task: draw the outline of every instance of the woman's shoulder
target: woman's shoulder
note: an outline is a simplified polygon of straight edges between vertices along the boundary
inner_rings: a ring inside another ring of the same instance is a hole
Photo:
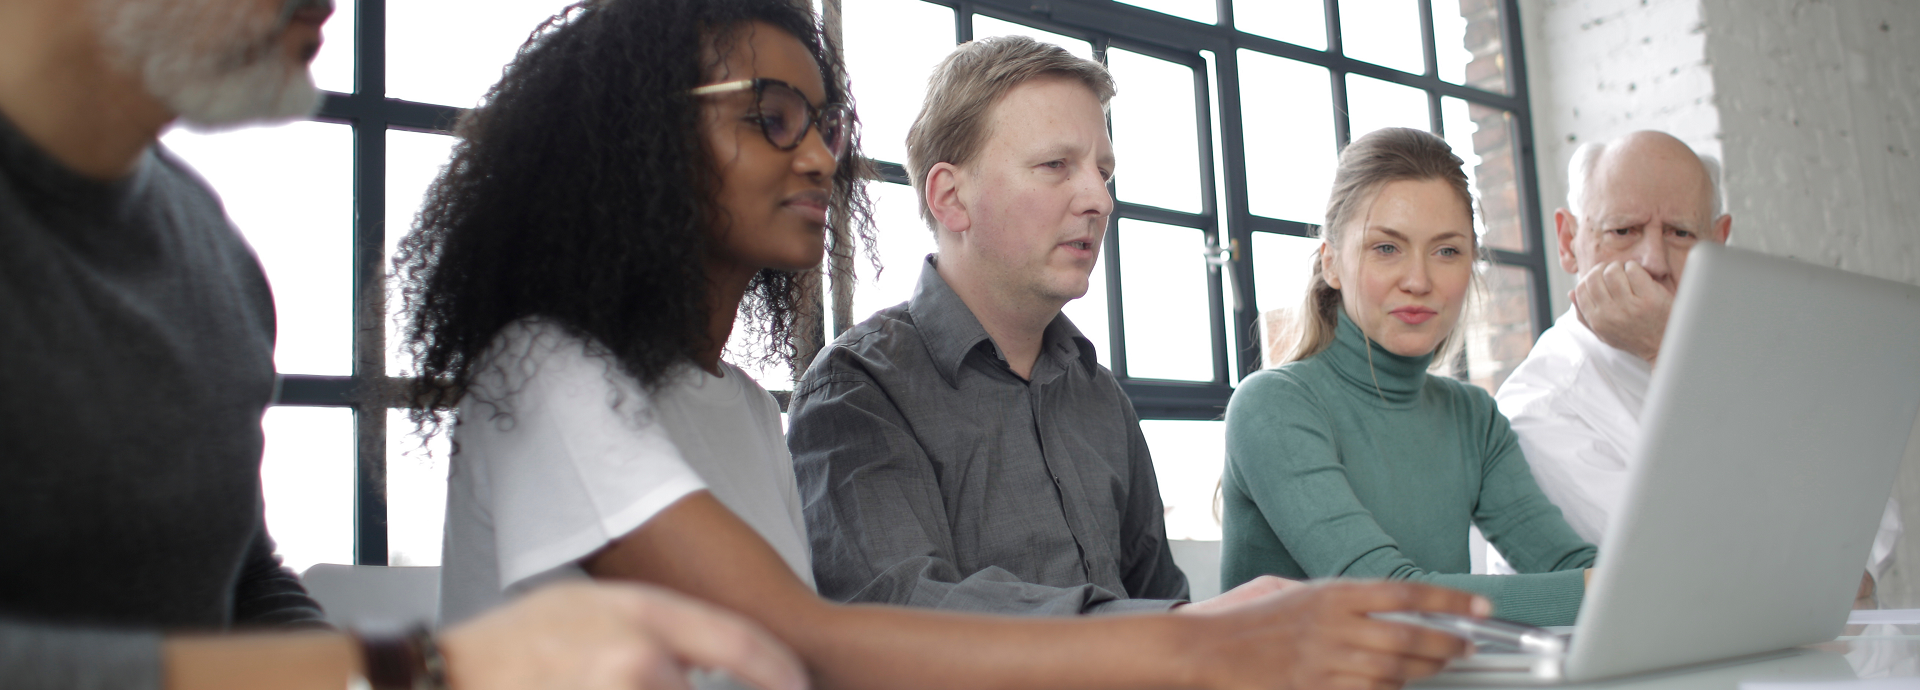
[[[1230,417],[1235,407],[1246,408],[1253,406],[1268,411],[1318,407],[1323,404],[1317,392],[1320,388],[1317,373],[1310,361],[1298,361],[1258,371],[1242,380],[1235,388],[1229,402]]]
[[[1492,395],[1479,385],[1445,376],[1434,375],[1428,377],[1429,399],[1442,402],[1451,413],[1450,417],[1462,428],[1469,430],[1474,434],[1486,434],[1488,439],[1496,440],[1509,433],[1510,425]]]
[[[467,392],[489,399],[523,398],[548,392],[562,391],[567,395],[577,395],[585,389],[601,390],[619,399],[645,399],[649,397],[633,378],[622,370],[612,352],[598,342],[554,320],[540,317],[523,317],[501,327],[479,359]]]
[[[1486,410],[1497,409],[1497,405],[1491,393],[1476,383],[1465,381],[1447,375],[1431,374],[1426,377],[1425,386],[1430,393],[1471,407],[1477,410]]]

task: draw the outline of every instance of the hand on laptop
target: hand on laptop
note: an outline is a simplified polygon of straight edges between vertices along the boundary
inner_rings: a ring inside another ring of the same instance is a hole
[[[1579,317],[1602,342],[1635,355],[1651,363],[1657,357],[1675,295],[1672,289],[1655,278],[1635,261],[1606,263],[1595,266],[1580,278],[1570,296],[1578,311]]]
[[[1370,618],[1369,613],[1384,611],[1425,611],[1483,617],[1491,613],[1491,603],[1470,593],[1415,583],[1332,580],[1279,586],[1244,601],[1192,612],[1238,628],[1238,634],[1212,637],[1219,642],[1202,651],[1206,661],[1195,666],[1205,676],[1198,685],[1211,688],[1347,688],[1366,689],[1391,688],[1438,672],[1448,661],[1467,652],[1467,644],[1455,635]]]
[[[1879,608],[1877,600],[1876,584],[1870,572],[1864,572],[1861,581],[1853,608],[1858,610]]]

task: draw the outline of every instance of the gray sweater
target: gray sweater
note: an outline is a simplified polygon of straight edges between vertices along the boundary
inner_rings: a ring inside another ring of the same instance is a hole
[[[251,251],[227,221],[217,200],[184,165],[156,145],[127,178],[106,184],[80,176],[52,159],[0,116],[0,526],[0,687],[12,689],[160,687],[159,630],[214,631],[240,626],[320,626],[317,607],[277,558],[263,522],[259,469],[262,449],[261,415],[273,396],[274,313],[268,285]]]

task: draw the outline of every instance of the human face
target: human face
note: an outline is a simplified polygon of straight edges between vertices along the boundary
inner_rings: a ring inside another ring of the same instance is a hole
[[[138,75],[147,90],[192,129],[216,130],[249,123],[290,119],[309,115],[317,105],[319,95],[307,67],[321,45],[320,28],[333,11],[332,0],[98,0],[103,44],[119,66]]]
[[[1474,238],[1469,207],[1451,186],[1443,180],[1393,181],[1379,188],[1366,213],[1344,230],[1343,248],[1322,248],[1323,273],[1331,286],[1341,291],[1345,311],[1367,337],[1398,355],[1413,357],[1428,354],[1452,331],[1461,314],[1472,273]]]
[[[1583,277],[1595,268],[1611,263],[1636,262],[1671,293],[1677,289],[1690,250],[1701,240],[1725,242],[1729,218],[1710,219],[1711,186],[1699,158],[1684,144],[1668,136],[1645,133],[1618,142],[1595,163],[1581,213],[1577,220],[1564,210],[1556,218],[1562,267]]]
[[[1076,79],[1044,76],[1016,86],[1004,94],[989,114],[988,137],[978,155],[956,171],[960,209],[958,223],[943,222],[959,243],[953,259],[968,262],[1013,308],[1056,311],[1067,302],[1086,294],[1089,274],[1097,261],[1113,202],[1106,186],[1114,168],[1114,156],[1102,107],[1093,91]],[[947,243],[942,242],[942,261],[948,260]]]
[[[718,279],[743,281],[764,268],[797,272],[819,264],[825,248],[825,217],[836,161],[816,127],[808,131],[794,149],[784,151],[769,142],[755,113],[755,95],[750,89],[702,96],[703,131],[722,180],[716,204],[722,213],[715,231],[709,261]],[[707,81],[714,84],[761,77],[779,80],[799,90],[815,107],[826,105],[826,90],[821,71],[809,51],[797,38],[774,26],[756,22],[737,29],[721,45],[729,51]]]

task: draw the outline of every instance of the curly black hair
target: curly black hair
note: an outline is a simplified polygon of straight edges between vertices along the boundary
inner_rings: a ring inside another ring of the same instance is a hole
[[[585,0],[537,27],[479,107],[460,120],[452,159],[433,184],[395,262],[408,314],[404,346],[415,362],[409,397],[416,425],[438,425],[438,410],[457,402],[477,372],[481,357],[500,330],[518,319],[538,316],[605,348],[619,369],[651,390],[677,364],[710,347],[708,294],[704,262],[710,230],[727,222],[715,202],[720,176],[701,136],[699,103],[688,91],[701,84],[738,40],[734,30],[756,20],[783,29],[804,44],[822,70],[828,101],[851,104],[844,65],[805,3],[792,0]],[[793,327],[806,275],[765,269],[751,280],[739,317],[763,359],[790,359],[794,354]],[[831,252],[848,256],[853,235],[872,253],[871,205],[856,134],[834,175],[830,214],[845,231],[830,233]]]

